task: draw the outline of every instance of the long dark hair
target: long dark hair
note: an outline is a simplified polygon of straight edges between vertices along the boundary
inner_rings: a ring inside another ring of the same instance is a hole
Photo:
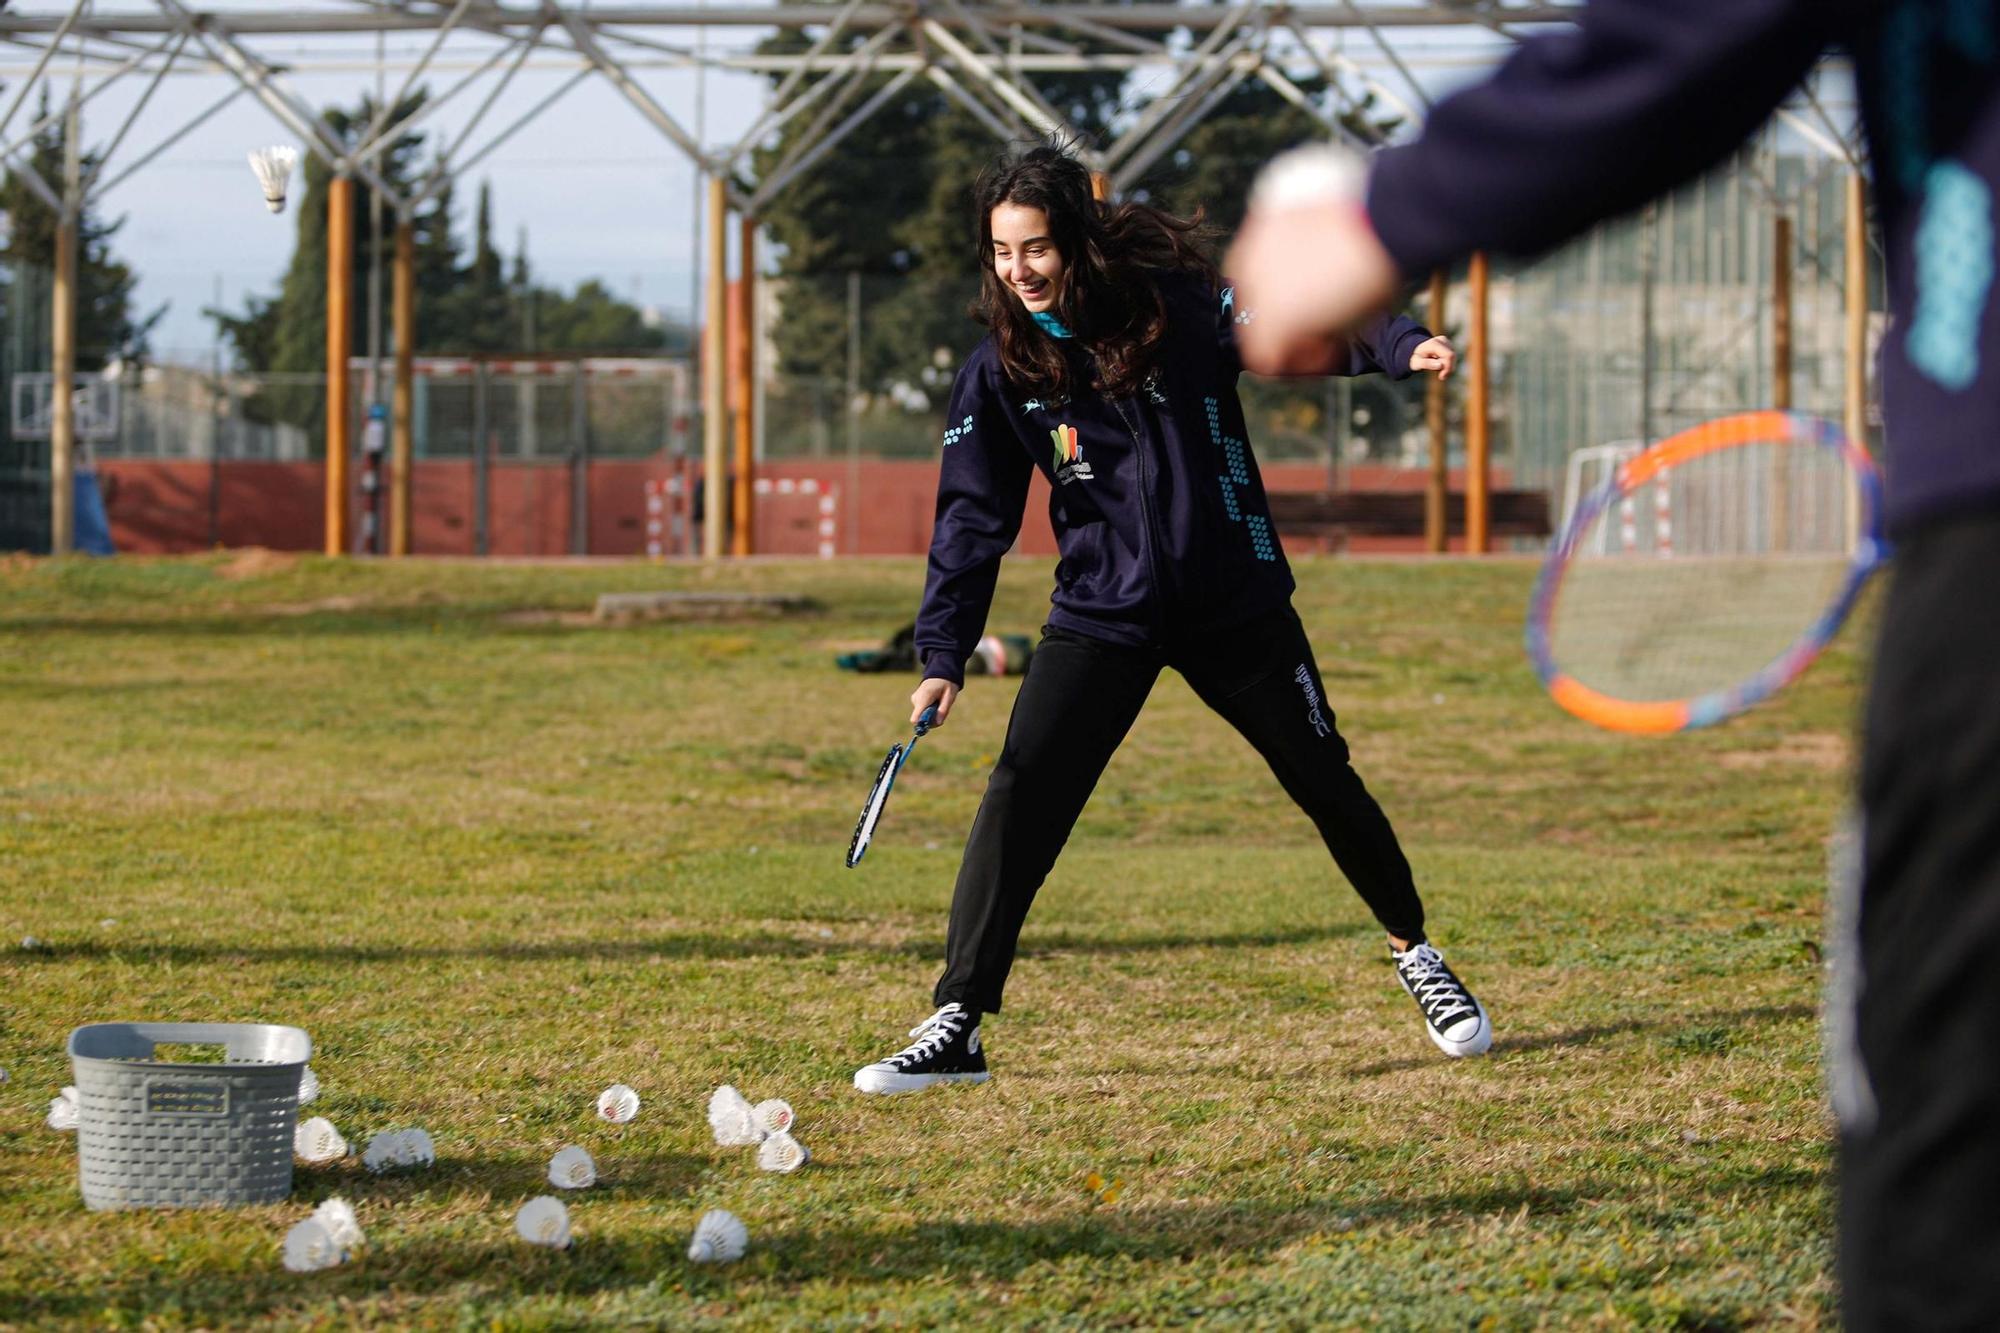
[[[998,276],[993,261],[992,210],[1005,203],[1044,210],[1049,221],[1050,237],[1065,266],[1053,314],[1092,352],[1096,368],[1092,388],[1114,397],[1133,393],[1146,374],[1167,327],[1167,308],[1157,279],[1161,271],[1191,272],[1216,285],[1216,268],[1205,252],[1213,237],[1199,215],[1187,220],[1138,202],[1107,203],[1094,199],[1089,171],[1059,143],[1042,143],[1002,155],[981,172],[972,191],[978,219],[981,290],[972,315],[991,329],[1007,376],[1021,386],[1068,393],[1071,370],[1055,341],[1039,330],[1021,301]]]

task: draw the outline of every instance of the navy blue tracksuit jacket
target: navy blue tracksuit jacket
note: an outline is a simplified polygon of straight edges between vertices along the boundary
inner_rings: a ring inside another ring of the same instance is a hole
[[[1249,619],[1286,603],[1295,585],[1272,524],[1235,387],[1240,370],[1233,329],[1251,314],[1237,309],[1232,288],[1215,291],[1193,274],[1161,273],[1170,326],[1149,376],[1135,396],[1114,401],[1087,388],[1093,378],[1089,352],[1075,340],[1062,340],[1072,368],[1072,397],[1061,400],[1007,382],[991,337],[981,342],[956,377],[947,414],[934,533],[914,643],[926,676],[962,683],[964,664],[983,631],[1001,559],[1018,535],[1033,470],[1051,482],[1050,516],[1061,554],[1048,624],[1112,642],[1136,646],[1165,643]],[[1432,334],[1405,317],[1380,319],[1353,340],[1342,373],[1408,376],[1411,351]]]

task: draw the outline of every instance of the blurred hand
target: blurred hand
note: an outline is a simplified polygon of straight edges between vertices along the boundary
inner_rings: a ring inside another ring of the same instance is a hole
[[[1400,277],[1363,211],[1350,201],[1327,201],[1253,210],[1240,230],[1222,269],[1236,286],[1237,308],[1253,317],[1236,329],[1236,341],[1246,370],[1265,375],[1311,373],[1297,367],[1323,362],[1330,339],[1391,303]]]
[[[1455,366],[1456,354],[1447,337],[1438,335],[1420,344],[1413,350],[1408,368],[1414,372],[1435,371],[1440,380],[1447,378]]]
[[[959,693],[959,687],[942,678],[928,678],[923,681],[911,695],[912,711],[910,721],[913,726],[926,709],[935,706],[938,711],[933,726],[943,726]]]

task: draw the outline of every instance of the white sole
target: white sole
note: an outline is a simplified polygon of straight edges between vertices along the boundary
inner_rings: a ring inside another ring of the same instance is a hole
[[[915,1091],[945,1083],[979,1084],[988,1081],[991,1072],[970,1072],[939,1074],[902,1074],[865,1068],[855,1074],[853,1084],[858,1091],[870,1094],[890,1094]]]
[[[1446,1038],[1426,1021],[1424,1027],[1436,1046],[1446,1055],[1453,1058],[1462,1058],[1483,1054],[1490,1049],[1493,1039],[1492,1025],[1483,1005],[1475,999],[1474,1003],[1478,1010],[1479,1022],[1478,1027],[1470,1038],[1456,1041]]]

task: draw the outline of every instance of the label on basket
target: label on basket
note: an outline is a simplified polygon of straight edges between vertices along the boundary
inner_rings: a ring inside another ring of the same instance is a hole
[[[229,1090],[227,1084],[183,1084],[152,1083],[147,1086],[145,1111],[149,1114],[199,1115],[222,1116],[229,1111]]]

